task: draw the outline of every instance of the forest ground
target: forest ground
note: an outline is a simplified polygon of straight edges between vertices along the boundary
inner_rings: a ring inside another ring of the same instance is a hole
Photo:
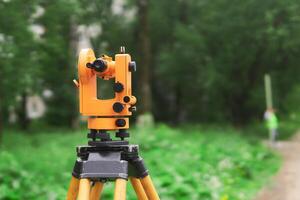
[[[259,194],[256,200],[300,200],[300,190],[299,192],[300,184],[300,156],[299,158],[300,152],[300,132],[298,132],[291,140],[287,141],[281,141],[277,143],[276,148],[281,155],[282,155],[283,161],[282,167],[278,173],[272,180]]]

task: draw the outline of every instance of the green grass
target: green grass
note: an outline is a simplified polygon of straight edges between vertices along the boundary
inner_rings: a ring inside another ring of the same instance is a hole
[[[205,129],[198,127],[194,127],[182,129],[174,129],[161,125],[146,131],[133,129],[131,143],[139,143],[141,154],[144,158],[159,192],[162,200],[226,200],[250,200],[254,195],[266,182],[270,176],[276,172],[280,164],[280,158],[269,150],[262,146],[258,140],[242,136],[238,131],[230,128],[213,128]],[[38,134],[28,135],[14,131],[5,131],[4,143],[0,155],[0,199],[64,199],[71,175],[71,171],[75,160],[75,145],[86,143],[86,131],[61,131],[42,131]],[[111,199],[113,184],[109,183],[105,188],[104,199]],[[129,194],[128,199],[135,199],[131,186],[128,186]]]

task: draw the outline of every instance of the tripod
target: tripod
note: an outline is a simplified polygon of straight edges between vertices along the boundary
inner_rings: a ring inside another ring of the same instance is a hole
[[[101,141],[90,141],[88,146],[77,146],[77,159],[74,166],[71,180],[67,196],[67,200],[76,200],[77,198],[80,200],[97,200],[101,195],[105,182],[110,181],[115,181],[114,200],[126,200],[126,181],[129,179],[136,193],[138,200],[159,200],[159,197],[155,189],[143,160],[139,155],[139,149],[138,145],[130,145],[127,141],[123,140],[112,141],[106,138],[109,136],[102,132],[99,137],[102,137]]]

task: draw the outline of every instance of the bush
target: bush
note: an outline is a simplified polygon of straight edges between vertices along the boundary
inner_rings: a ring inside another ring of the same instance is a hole
[[[259,141],[250,140],[235,130],[228,128],[224,130],[213,128],[206,129],[195,127],[180,129],[174,129],[161,125],[151,130],[133,129],[131,142],[140,144],[141,154],[145,160],[158,191],[162,199],[167,200],[171,199],[182,200],[190,199],[213,200],[235,199],[242,200],[251,199],[256,192],[266,181],[268,177],[278,169],[279,163],[278,157],[261,145]],[[76,132],[56,132],[35,134],[30,136],[13,131],[5,132],[4,145],[0,155],[0,199],[64,199],[71,175],[71,171],[75,160],[75,145],[86,143],[85,135],[86,131]],[[113,185],[110,183],[105,186],[104,199],[111,198],[113,193]],[[128,185],[129,199],[135,199],[133,191]]]

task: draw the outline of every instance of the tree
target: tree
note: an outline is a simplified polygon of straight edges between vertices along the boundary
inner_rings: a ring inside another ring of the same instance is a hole
[[[297,59],[294,55],[299,51],[298,45],[299,39],[292,37],[297,35],[299,31],[297,24],[299,19],[298,8],[293,0],[287,2],[275,1],[266,1],[262,3],[255,0],[242,2],[229,2],[222,0],[212,2],[202,3],[198,1],[161,1],[150,4],[150,29],[152,52],[151,64],[154,70],[152,86],[154,93],[154,111],[157,119],[167,121],[229,121],[238,124],[244,124],[257,117],[263,110],[264,95],[262,82],[264,73],[271,71],[275,79],[278,79],[275,94],[284,94],[289,92],[288,88],[297,82],[299,78],[284,78],[300,72],[294,64]],[[284,109],[285,98],[281,97],[277,102],[280,109]]]
[[[151,78],[151,53],[151,49],[150,40],[148,12],[149,8],[149,0],[137,0],[138,16],[137,14],[138,19],[138,23],[137,27],[138,33],[138,42],[137,40],[138,47],[138,51],[140,54],[139,65],[140,67],[138,77],[139,92],[140,98],[142,102],[139,106],[140,113],[143,114],[152,112],[152,101],[151,82],[150,84]]]
[[[32,16],[35,10],[36,1],[32,1],[31,4],[17,0],[15,1],[2,1],[0,4],[0,35],[1,39],[0,43],[1,47],[0,57],[1,55],[0,63],[1,67],[0,76],[1,81],[0,88],[1,97],[0,106],[0,119],[8,118],[3,116],[3,115],[8,113],[8,106],[11,105],[15,106],[19,104],[15,100],[18,95],[26,95],[28,89],[33,88],[37,81],[36,76],[39,72],[39,66],[36,60],[37,50],[34,35],[30,28],[34,20]],[[25,114],[24,98],[21,98],[21,105],[19,113],[19,118],[22,128],[26,129],[28,124],[28,120]],[[3,125],[3,120],[0,124]]]
[[[77,96],[75,96],[76,90],[72,83],[72,79],[75,78],[76,62],[75,58],[76,46],[73,42],[79,40],[76,36],[76,22],[78,14],[76,1],[68,2],[70,1],[57,0],[59,1],[43,2],[39,5],[45,10],[45,12],[38,21],[45,27],[45,32],[42,37],[40,48],[41,55],[40,60],[44,70],[42,75],[43,79],[43,86],[53,92],[53,96],[47,100],[47,108],[48,106],[46,117],[47,122],[51,125],[62,126],[73,126],[77,115],[77,109],[76,104]]]
[[[53,90],[54,96],[48,102],[47,122],[57,125],[70,125],[77,114],[75,90],[71,82],[75,74],[76,65],[75,48],[78,39],[77,30],[78,26],[87,28],[92,36],[91,43],[97,54],[106,53],[113,56],[120,46],[126,46],[127,51],[138,61],[138,81],[133,84],[138,90],[138,109],[141,113],[152,112],[158,121],[177,123],[184,122],[231,122],[241,125],[256,119],[264,108],[263,75],[269,72],[272,76],[274,87],[275,105],[281,111],[286,113],[292,109],[285,103],[291,88],[295,88],[300,80],[299,76],[294,75],[300,73],[299,63],[300,41],[298,36],[300,32],[300,9],[296,0],[237,1],[219,0],[206,2],[194,0],[161,1],[135,0],[120,1],[121,12],[115,12],[113,8],[118,1],[106,0],[89,1],[85,0],[66,1],[60,0],[49,2],[41,0],[28,4],[19,0],[0,2],[0,37],[1,53],[0,88],[2,116],[6,112],[9,104],[22,105],[14,100],[16,95],[25,96],[28,88],[36,92],[43,87]],[[45,32],[39,41],[35,37],[28,27],[37,20],[31,17],[38,5],[44,9],[44,13],[36,22],[44,26]],[[97,34],[92,33],[91,27],[99,28]],[[25,112],[21,109],[20,116]],[[38,44],[39,51],[35,50]]]

